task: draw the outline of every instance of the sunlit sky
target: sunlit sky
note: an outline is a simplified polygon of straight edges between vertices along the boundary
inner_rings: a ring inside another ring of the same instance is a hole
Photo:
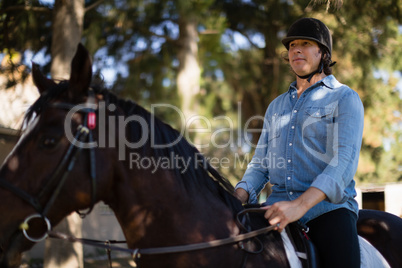
[[[40,3],[47,4],[54,4],[54,0],[39,0]]]

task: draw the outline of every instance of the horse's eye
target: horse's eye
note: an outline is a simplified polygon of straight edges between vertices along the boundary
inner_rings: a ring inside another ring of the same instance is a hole
[[[58,143],[59,139],[55,137],[50,136],[46,136],[42,138],[40,146],[46,149],[51,149],[55,147]]]

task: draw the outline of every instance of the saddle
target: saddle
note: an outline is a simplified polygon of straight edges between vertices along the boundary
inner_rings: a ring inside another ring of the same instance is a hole
[[[295,252],[291,252],[299,259],[301,264],[303,268],[315,268],[319,267],[319,260],[316,249],[314,245],[308,236],[308,228],[299,222],[295,222],[288,225],[285,229],[288,238],[293,246]],[[248,213],[245,220],[243,224],[247,227],[248,231],[252,231],[261,228],[269,226],[268,222],[261,213]],[[248,204],[243,207],[246,209],[250,209],[261,208],[261,204]],[[285,250],[289,250],[289,247],[284,246]],[[283,241],[284,236],[285,235],[281,235]]]
[[[292,243],[297,255],[302,263],[302,267],[307,268],[315,268],[319,267],[319,260],[316,249],[314,245],[308,236],[307,230],[308,230],[305,226],[298,222],[295,222],[288,225],[285,229],[287,233],[289,238]]]

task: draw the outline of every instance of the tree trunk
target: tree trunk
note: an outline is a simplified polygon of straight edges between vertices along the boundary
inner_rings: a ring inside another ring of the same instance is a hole
[[[182,110],[186,116],[190,115],[194,113],[194,97],[199,93],[200,73],[200,68],[198,62],[198,40],[197,23],[193,20],[181,20],[179,27],[180,32],[179,43],[180,49],[178,53],[178,58],[180,63],[177,80],[177,85],[180,96],[182,99]]]
[[[85,10],[85,5],[84,0],[56,0],[54,5],[53,24],[53,31],[51,52],[52,56],[51,73],[52,77],[58,79],[68,79],[70,74],[70,67],[71,61],[76,51],[77,46],[81,39],[83,28],[83,21]]]
[[[84,0],[56,0],[53,12],[53,31],[51,52],[52,56],[51,74],[54,79],[69,79],[71,61],[76,51],[77,46],[81,39],[83,28],[83,21],[85,10],[85,5]],[[45,245],[44,268],[64,267],[67,268],[83,268],[83,246],[79,243],[71,243],[58,240],[47,239]],[[78,237],[82,237],[82,220],[75,212],[62,221],[55,229],[55,230]]]
[[[196,20],[182,17],[179,23],[180,36],[178,41],[179,45],[178,60],[180,61],[177,79],[177,87],[179,95],[181,99],[181,108],[187,122],[192,122],[190,128],[195,129],[199,127],[200,121],[195,119],[194,116],[198,115],[198,104],[196,98],[200,90],[200,74],[201,72],[198,61],[198,37],[197,24]],[[194,133],[193,137],[193,142],[195,146],[200,145],[200,142],[197,137],[197,133]],[[188,121],[193,119],[195,121]]]

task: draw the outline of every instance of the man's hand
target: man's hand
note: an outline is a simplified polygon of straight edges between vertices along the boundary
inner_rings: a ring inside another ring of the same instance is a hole
[[[311,186],[307,191],[303,193],[300,197],[292,201],[284,201],[278,202],[270,206],[264,207],[267,211],[265,213],[265,217],[269,222],[272,225],[280,224],[277,230],[280,232],[290,223],[298,220],[311,208],[326,198],[326,195],[320,190]]]
[[[285,227],[289,224],[300,219],[307,211],[301,207],[297,199],[292,201],[284,201],[278,202],[270,206],[262,207],[267,210],[264,215],[271,225],[275,225],[281,223],[277,229],[281,233]]]

